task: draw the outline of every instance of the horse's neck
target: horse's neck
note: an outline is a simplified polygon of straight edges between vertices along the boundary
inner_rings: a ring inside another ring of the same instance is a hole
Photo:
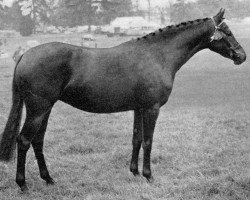
[[[183,28],[185,30],[180,30],[180,32],[175,34],[175,36],[168,40],[167,38],[165,41],[165,45],[164,43],[160,46],[162,47],[161,54],[165,56],[165,63],[167,70],[171,70],[171,74],[173,74],[173,75],[180,69],[182,65],[188,61],[192,56],[201,50],[207,48],[208,46],[209,38],[213,32],[214,28],[213,24],[210,19],[202,23],[195,25],[187,27],[187,29]]]

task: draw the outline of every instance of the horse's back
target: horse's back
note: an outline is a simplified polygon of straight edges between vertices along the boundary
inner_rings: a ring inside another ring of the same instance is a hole
[[[108,49],[98,49],[84,48],[77,46],[62,43],[54,42],[37,46],[27,51],[23,56],[16,68],[15,75],[15,80],[21,91],[31,93],[53,101],[61,100],[74,106],[80,109],[95,112],[110,112],[104,110],[116,110],[116,108],[110,108],[119,104],[120,109],[126,110],[131,108],[125,105],[124,106],[124,101],[128,102],[132,100],[133,93],[132,88],[133,81],[132,72],[127,63],[121,64],[128,61],[123,60],[119,53],[117,53],[117,49],[110,48]]]

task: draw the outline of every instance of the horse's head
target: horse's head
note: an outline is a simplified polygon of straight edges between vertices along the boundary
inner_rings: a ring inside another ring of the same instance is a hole
[[[213,34],[210,39],[209,45],[209,49],[220,54],[225,57],[229,58],[234,61],[235,64],[238,65],[242,63],[246,60],[246,54],[244,50],[241,46],[237,41],[229,28],[225,22],[223,22],[223,16],[225,11],[226,10],[222,9],[218,12],[218,14],[211,18],[215,26],[215,30]]]

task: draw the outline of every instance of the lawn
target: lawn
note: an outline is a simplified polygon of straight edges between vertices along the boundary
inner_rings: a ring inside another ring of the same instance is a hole
[[[132,147],[132,134],[133,112],[128,112],[109,114],[94,114],[83,112],[61,102],[57,103],[54,107],[51,115],[45,140],[45,155],[50,173],[57,183],[53,186],[47,186],[39,176],[38,167],[31,148],[28,153],[26,178],[30,191],[27,195],[21,193],[15,182],[16,161],[6,164],[0,162],[0,200],[23,199],[48,200],[52,199],[121,200],[153,200],[157,199],[182,200],[250,200],[250,88],[250,64],[248,59],[242,66],[234,66],[232,61],[226,59],[209,51],[203,51],[196,55],[177,73],[172,93],[167,104],[163,106],[155,130],[152,154],[152,168],[155,181],[149,184],[142,176],[134,177],[129,171]],[[4,128],[10,107],[11,97],[11,83],[14,64],[11,59],[1,60],[0,69],[0,133]],[[33,36],[35,37],[10,41],[6,49],[12,52],[15,46],[22,45],[29,39],[36,39],[41,42],[46,42],[54,40],[62,41],[65,36]],[[129,39],[118,37],[107,39],[101,37],[96,40],[98,47],[112,46]],[[242,38],[240,40],[248,55],[250,52],[250,39]],[[72,36],[72,43],[79,44],[81,39]],[[140,170],[142,166],[142,160],[140,155]],[[90,45],[94,45],[94,41]]]

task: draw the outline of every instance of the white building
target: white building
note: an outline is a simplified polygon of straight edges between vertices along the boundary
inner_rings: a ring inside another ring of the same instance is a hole
[[[153,22],[149,22],[142,17],[119,17],[112,21],[110,25],[113,27],[120,27],[122,29],[145,28],[156,29],[160,27],[159,24]]]

